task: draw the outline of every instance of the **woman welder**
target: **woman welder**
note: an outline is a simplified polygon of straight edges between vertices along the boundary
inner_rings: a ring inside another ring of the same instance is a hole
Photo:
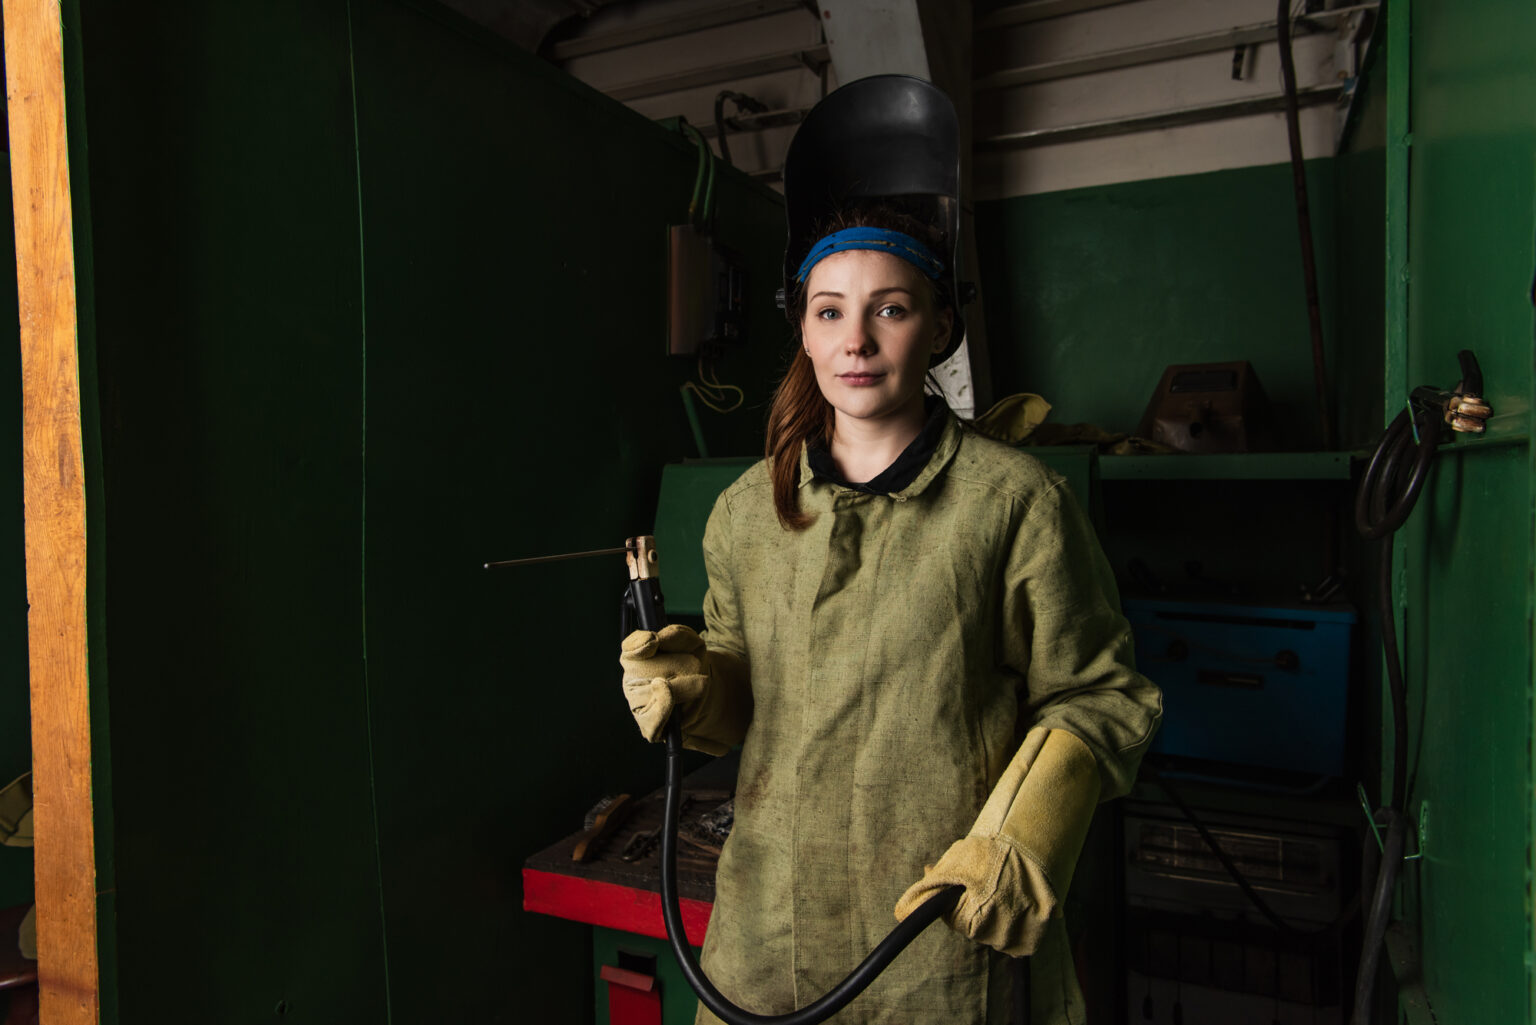
[[[809,1003],[837,983],[901,918],[946,885],[966,887],[946,929],[930,928],[834,1021],[956,1025],[1007,1022],[1011,1004],[1006,955],[1031,955],[1031,1023],[1081,1022],[1082,1006],[1059,909],[1095,805],[1127,790],[1160,716],[1160,692],[1133,669],[1130,631],[1119,611],[1115,583],[1091,528],[1061,479],[1030,456],[976,434],[923,389],[927,370],[955,349],[961,330],[953,267],[959,216],[954,108],[932,85],[904,76],[876,76],[834,91],[802,123],[786,160],[787,308],[799,344],[770,410],[766,456],[717,499],[703,542],[709,581],[703,638],[682,626],[631,634],[622,647],[626,698],[644,734],[656,740],[670,714],[680,717],[685,745],[717,755],[742,744],[733,831],[722,853],[702,964],[726,997],[758,1013],[784,1013]]]

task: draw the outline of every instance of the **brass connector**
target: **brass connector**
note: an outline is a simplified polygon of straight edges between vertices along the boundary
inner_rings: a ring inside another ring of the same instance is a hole
[[[1453,395],[1446,404],[1445,421],[1457,432],[1482,434],[1486,428],[1486,422],[1493,414],[1492,408],[1480,396],[1470,395]]]
[[[660,575],[654,536],[640,536],[626,540],[626,560],[631,580],[651,579]]]

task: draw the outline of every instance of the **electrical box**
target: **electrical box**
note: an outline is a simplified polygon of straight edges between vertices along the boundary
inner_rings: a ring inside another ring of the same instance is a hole
[[[1350,634],[1357,615],[1347,606],[1260,607],[1231,604],[1126,599],[1122,605],[1134,632],[1138,669],[1164,690],[1164,720],[1151,748],[1153,752],[1295,772],[1339,777],[1344,770]]]
[[[745,340],[747,279],[744,263],[737,254],[717,244],[709,234],[691,225],[677,225],[669,227],[668,291],[668,352],[673,355],[709,354],[710,349],[740,344]]]

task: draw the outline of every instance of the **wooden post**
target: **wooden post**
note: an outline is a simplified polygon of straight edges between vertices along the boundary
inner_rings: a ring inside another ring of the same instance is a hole
[[[94,1025],[99,1016],[95,872],[86,624],[86,526],[71,199],[66,136],[61,17],[58,0],[4,0],[5,61],[18,279],[23,400],[25,535],[35,814],[35,862],[41,1020],[53,1025]]]

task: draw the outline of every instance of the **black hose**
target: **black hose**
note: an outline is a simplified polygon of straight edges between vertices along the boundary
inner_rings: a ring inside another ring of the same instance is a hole
[[[728,166],[733,166],[733,161],[730,154],[724,115],[724,103],[731,95],[730,91],[723,91],[716,95],[714,106],[714,121],[716,128],[716,136],[719,142],[721,157]]]
[[[680,724],[674,719],[665,727],[666,775],[663,822],[660,835],[662,909],[668,939],[682,973],[703,1004],[728,1025],[816,1025],[833,1015],[860,994],[923,930],[955,907],[965,888],[958,886],[947,887],[922,904],[888,934],[852,973],[825,995],[807,1006],[782,1015],[762,1015],[742,1009],[723,996],[704,974],[688,942],[681,914],[677,884],[677,839],[682,800],[682,745]],[[659,631],[665,623],[664,601],[657,578],[631,580],[624,602],[624,632],[637,623],[645,630]]]
[[[1383,843],[1382,858],[1373,894],[1356,982],[1354,1008],[1350,1021],[1352,1025],[1370,1025],[1373,990],[1388,927],[1398,869],[1403,859],[1405,826],[1403,817],[1391,808],[1387,808],[1387,833]]]
[[[1366,540],[1381,540],[1377,587],[1378,611],[1393,725],[1393,755],[1390,796],[1374,814],[1375,825],[1387,827],[1381,861],[1375,882],[1356,980],[1355,1003],[1350,1025],[1367,1025],[1397,879],[1403,860],[1407,796],[1407,696],[1391,589],[1393,535],[1408,519],[1421,493],[1439,443],[1444,406],[1437,400],[1445,395],[1432,389],[1418,389],[1408,407],[1395,417],[1377,445],[1356,493],[1355,512],[1356,529]],[[1466,386],[1469,374],[1465,374],[1459,389]]]
[[[1301,929],[1283,920],[1258,893],[1201,819],[1162,775],[1155,772],[1148,773],[1162,789],[1196,830],[1231,878],[1254,907],[1277,929],[1286,934],[1299,937],[1320,935],[1333,931],[1337,923],[1314,929]],[[1340,916],[1342,922],[1346,916]]]
[[[1374,451],[1356,495],[1355,518],[1357,531],[1366,539],[1378,539],[1395,531],[1403,525],[1415,505],[1439,442],[1441,419],[1429,411],[1404,409],[1393,420]],[[1405,481],[1403,472],[1410,465],[1411,472]]]
[[[895,927],[850,975],[822,997],[800,1009],[781,1015],[762,1015],[740,1008],[719,992],[702,971],[687,940],[679,904],[676,875],[677,834],[681,805],[682,777],[682,750],[680,725],[669,723],[664,734],[667,764],[664,820],[661,832],[662,906],[669,942],[684,976],[706,1007],[728,1025],[816,1025],[836,1013],[863,991],[926,927],[954,908],[965,889],[956,885],[938,892]]]
[[[1401,816],[1406,813],[1406,790],[1408,737],[1406,684],[1402,666],[1391,589],[1393,534],[1406,522],[1420,495],[1439,442],[1441,419],[1431,407],[1401,411],[1394,419],[1374,451],[1356,494],[1355,510],[1356,530],[1366,539],[1381,539],[1377,585],[1378,613],[1392,709],[1394,746],[1390,800],[1383,803]]]
[[[734,103],[740,111],[756,114],[766,113],[768,107],[756,98],[746,94],[731,90],[723,90],[717,94],[714,104],[714,121],[722,159],[729,167],[734,165],[729,149],[727,125],[724,113],[724,104],[728,100]]]
[[[1334,442],[1327,381],[1319,293],[1304,162],[1299,123],[1299,106],[1290,37],[1290,0],[1278,0],[1277,32],[1284,89],[1287,127],[1310,332],[1316,392],[1319,404],[1323,449],[1332,450]]]

